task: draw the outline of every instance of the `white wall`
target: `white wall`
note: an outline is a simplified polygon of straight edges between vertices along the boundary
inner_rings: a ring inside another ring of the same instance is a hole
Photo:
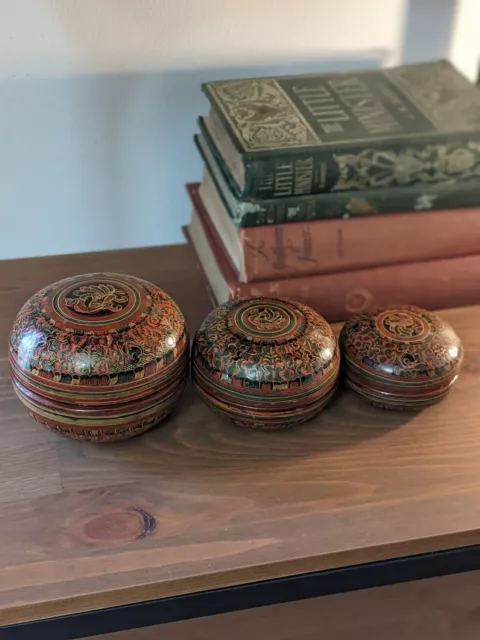
[[[458,0],[458,3],[453,28],[450,53],[450,59],[473,81],[477,81],[480,68],[480,0]]]
[[[0,258],[182,242],[181,225],[188,222],[190,211],[182,184],[199,179],[202,168],[191,141],[197,115],[207,108],[199,90],[202,80],[266,73],[285,73],[395,64],[405,59],[405,46],[417,60],[449,55],[453,0],[335,0],[175,0],[0,0]]]

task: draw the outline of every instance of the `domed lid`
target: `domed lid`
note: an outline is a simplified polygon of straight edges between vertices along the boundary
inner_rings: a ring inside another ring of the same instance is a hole
[[[22,379],[35,380],[35,392],[42,393],[42,386],[64,388],[73,386],[97,393],[104,385],[143,384],[169,370],[178,357],[187,347],[188,337],[183,316],[174,301],[157,286],[135,277],[108,273],[96,273],[67,278],[44,288],[29,299],[18,314],[10,335],[10,356],[13,372]]]
[[[386,377],[396,376],[414,381],[428,380],[433,381],[442,376],[448,376],[458,371],[463,355],[463,348],[459,338],[451,327],[439,317],[424,310],[413,306],[398,306],[371,313],[360,314],[352,317],[345,324],[340,335],[340,343],[346,364]]]
[[[273,298],[260,297],[256,298],[243,298],[219,306],[208,315],[197,333],[194,344],[194,365],[209,375],[218,375],[220,383],[231,385],[240,382],[246,387],[259,388],[265,383],[273,385],[286,385],[298,380],[299,384],[317,381],[338,368],[339,352],[334,332],[323,318],[306,305]]]

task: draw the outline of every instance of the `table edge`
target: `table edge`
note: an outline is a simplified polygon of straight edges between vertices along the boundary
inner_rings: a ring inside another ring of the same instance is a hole
[[[273,579],[147,601],[13,625],[0,627],[0,636],[9,640],[22,640],[41,637],[61,637],[65,640],[73,640],[90,636],[141,628],[238,611],[373,588],[480,570],[480,544],[468,546],[321,571],[300,574]]]
[[[256,589],[286,580],[296,581],[311,580],[316,576],[329,576],[339,572],[373,571],[373,576],[377,569],[384,565],[394,568],[397,563],[407,563],[410,568],[421,567],[430,558],[435,558],[434,565],[435,571],[426,578],[459,572],[455,570],[447,571],[451,559],[472,553],[480,570],[480,529],[468,531],[359,549],[256,566],[173,580],[99,592],[19,606],[0,608],[0,635],[3,639],[3,630],[50,625],[56,625],[58,620],[73,619],[83,616],[102,619],[103,614],[113,611],[128,611],[136,607],[155,607],[178,598],[198,598],[231,589]],[[392,584],[417,578],[410,578],[387,583]],[[345,588],[331,593],[340,593],[351,589]],[[375,579],[371,586],[382,586],[383,582],[374,585]],[[112,595],[116,595],[114,604],[112,604]],[[213,615],[214,612],[197,616]],[[295,597],[290,600],[302,599]]]

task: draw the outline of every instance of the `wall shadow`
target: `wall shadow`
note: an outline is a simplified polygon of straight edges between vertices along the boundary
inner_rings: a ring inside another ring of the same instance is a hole
[[[0,83],[0,209],[4,226],[0,238],[0,258],[55,254],[183,242],[181,226],[190,220],[190,207],[184,192],[184,183],[201,179],[202,167],[192,140],[198,116],[209,109],[200,89],[202,81],[249,76],[323,72],[380,67],[387,59],[388,51],[348,52],[342,57],[325,54],[301,63],[287,60],[275,64],[222,68],[205,68],[134,74],[55,78],[4,78]]]
[[[406,0],[405,17],[402,44],[401,63],[405,64],[438,59],[444,59],[449,57],[455,23],[457,7],[457,0]]]

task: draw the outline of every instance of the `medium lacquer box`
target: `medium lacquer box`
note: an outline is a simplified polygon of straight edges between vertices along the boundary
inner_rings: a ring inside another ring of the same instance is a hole
[[[273,298],[259,297],[255,298],[243,298],[219,306],[207,316],[196,335],[192,346],[192,375],[199,394],[215,413],[239,425],[264,429],[280,429],[304,422],[317,414],[332,398],[338,382],[340,355],[335,335],[325,320],[307,305]]]

